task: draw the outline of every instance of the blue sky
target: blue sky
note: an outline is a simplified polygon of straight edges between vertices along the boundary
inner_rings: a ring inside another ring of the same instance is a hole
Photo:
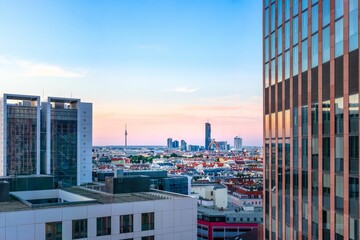
[[[262,115],[261,18],[261,0],[141,0],[97,1],[86,0],[28,1],[0,1],[0,79],[3,92],[31,94],[45,96],[54,96],[77,97],[94,103],[94,144],[123,144],[123,129],[126,122],[129,129],[129,144],[159,144],[164,145],[167,137],[186,140],[193,144],[204,144],[204,122],[208,120],[212,123],[214,139],[231,141],[238,133],[243,136],[245,144],[260,145],[262,137]]]

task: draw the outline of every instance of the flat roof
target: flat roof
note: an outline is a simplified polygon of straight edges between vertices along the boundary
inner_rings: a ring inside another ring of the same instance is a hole
[[[4,96],[4,98],[11,100],[31,100],[29,101],[39,100],[40,98],[40,96],[30,95],[17,94],[13,94],[5,93]]]
[[[83,187],[69,187],[61,190],[84,197],[89,198],[95,200],[91,202],[86,202],[74,204],[60,205],[62,204],[56,205],[40,206],[35,209],[67,207],[75,206],[94,205],[101,204],[124,203],[132,202],[149,201],[169,199],[190,198],[189,196],[179,194],[169,193],[164,191],[152,190],[149,192],[125,193],[121,194],[111,194],[90,189]],[[18,200],[12,197],[8,201],[4,202],[0,202],[0,212],[7,212],[28,210],[32,210],[34,209]]]

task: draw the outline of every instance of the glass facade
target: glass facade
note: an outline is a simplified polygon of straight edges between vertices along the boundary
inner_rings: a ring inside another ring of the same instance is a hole
[[[6,140],[6,175],[9,176],[37,174],[37,135],[38,125],[37,127],[38,118],[37,114],[38,110],[36,106],[24,106],[8,105],[6,112],[6,131],[7,135]]]
[[[62,109],[52,108],[51,111],[51,166],[52,174],[54,175],[56,184],[63,186],[71,186],[77,184],[77,118],[77,109]]]
[[[269,20],[277,18],[277,25],[273,27],[265,22],[263,38],[265,49],[264,58],[265,80],[270,82],[264,84],[265,99],[264,124],[265,173],[264,188],[264,239],[359,239],[359,143],[359,25],[358,0],[286,0],[276,1],[264,6],[264,14]],[[275,31],[278,39],[270,47],[266,42]],[[280,88],[285,96],[274,94]],[[280,102],[284,105],[280,108],[271,107]],[[278,81],[270,80],[276,72]],[[277,49],[276,54],[272,55],[272,48]],[[278,64],[272,62],[277,56]],[[276,4],[281,4],[280,10]]]

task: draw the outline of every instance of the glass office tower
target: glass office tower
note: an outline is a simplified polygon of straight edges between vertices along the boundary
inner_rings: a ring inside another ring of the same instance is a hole
[[[4,94],[0,101],[0,176],[11,176],[37,174],[40,172],[40,144],[39,140],[40,132],[40,98],[36,96],[9,94]]]
[[[263,37],[264,127],[265,160],[264,177],[264,235],[266,239],[359,239],[359,58],[359,25],[358,0],[263,0]]]
[[[205,150],[209,150],[209,146],[211,142],[211,124],[209,123],[205,123]]]

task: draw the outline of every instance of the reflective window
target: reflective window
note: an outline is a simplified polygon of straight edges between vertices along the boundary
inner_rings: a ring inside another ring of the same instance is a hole
[[[98,218],[97,219],[97,236],[111,235],[111,217],[100,217]]]
[[[302,0],[302,11],[308,8],[308,0]]]
[[[289,19],[290,17],[290,0],[285,0],[285,21]]]
[[[343,53],[343,18],[335,22],[335,57],[341,56]]]
[[[312,33],[314,33],[318,31],[318,5],[314,5],[312,8],[312,20],[311,25]]]
[[[276,62],[274,58],[271,62],[271,86],[275,84],[276,83],[275,72],[276,68],[275,64]]]
[[[289,49],[290,47],[290,24],[291,23],[287,22],[285,24],[285,50]]]
[[[128,214],[130,215],[121,215],[120,218],[120,233],[126,233],[133,232],[133,214]]]
[[[266,39],[265,37],[264,48],[265,62],[268,62],[269,60],[269,37],[267,37]]]
[[[269,15],[269,9],[266,9],[264,13],[264,26],[265,36],[268,36],[269,34],[269,25],[268,21]]]
[[[336,223],[335,224],[335,238],[336,240],[339,239],[343,239],[344,231],[344,218],[342,213],[336,213],[335,216]]]
[[[306,71],[308,67],[308,41],[306,40],[305,39],[302,43],[302,55],[301,53],[302,57],[302,72]]]
[[[271,21],[271,32],[275,30],[275,22],[276,12],[276,8],[275,4],[272,4],[271,7],[271,17],[270,15]]]
[[[148,213],[142,213],[141,218],[141,229],[142,231],[153,230],[154,228],[154,213],[152,212]]]
[[[269,6],[269,0],[264,0],[264,6],[265,8]]]
[[[344,14],[344,0],[335,0],[335,19],[342,17]]]
[[[343,98],[338,98],[336,99],[335,100],[335,133],[338,134],[343,134],[343,123],[344,113],[343,108],[344,110],[343,102]]]
[[[330,0],[323,0],[323,4],[322,8],[323,7],[322,11],[323,19],[323,26],[325,26],[329,24],[330,22]]]
[[[73,220],[72,223],[72,239],[88,238],[87,237],[87,219],[81,219],[79,220]]]
[[[282,23],[282,0],[278,0],[278,25],[279,27]]]
[[[278,82],[281,82],[282,80],[282,55],[279,55],[278,58]]]
[[[358,0],[349,0],[349,52],[358,48]]]
[[[275,36],[276,36],[274,31],[271,35],[271,58],[272,60],[275,56],[275,49],[276,41]]]
[[[298,2],[300,1],[296,0],[293,0],[293,16],[296,16],[298,13]]]
[[[358,134],[359,128],[358,124],[359,116],[359,100],[358,102],[359,94],[349,95],[349,133],[351,133]]]
[[[269,63],[266,63],[264,68],[265,74],[264,73],[265,77],[265,88],[269,87]]]
[[[290,76],[290,52],[288,51],[286,52],[285,53],[285,67],[284,65],[285,69],[285,79],[288,79]]]
[[[307,37],[308,29],[308,11],[306,11],[302,13],[302,39],[305,39]]]
[[[359,226],[358,228],[359,221],[356,219],[350,218],[349,231],[349,239],[352,240],[359,239],[359,230],[358,232]],[[349,211],[350,213],[352,212],[350,211]]]
[[[48,240],[61,240],[62,238],[62,222],[49,222],[51,223],[46,223],[45,228],[45,239]]]
[[[293,45],[296,45],[298,42],[298,17],[294,17],[293,20]]]
[[[312,0],[312,4],[318,3],[318,0]]]
[[[278,54],[281,54],[282,52],[282,28],[281,26],[278,30]]]
[[[298,60],[299,58],[298,51],[298,46],[294,46],[296,47],[293,47],[293,76],[297,75],[298,73],[298,62],[299,64]]]
[[[311,52],[312,54],[311,59],[312,63],[312,67],[314,67],[318,66],[318,34],[314,34],[312,37]]]
[[[323,56],[323,63],[330,61],[330,27],[328,27],[323,30],[323,50],[322,48]]]

